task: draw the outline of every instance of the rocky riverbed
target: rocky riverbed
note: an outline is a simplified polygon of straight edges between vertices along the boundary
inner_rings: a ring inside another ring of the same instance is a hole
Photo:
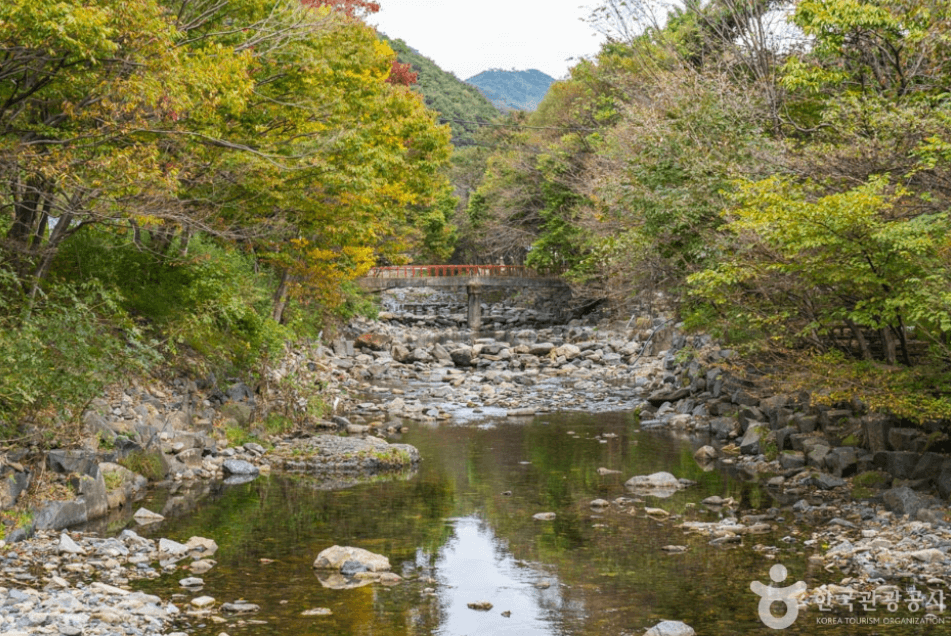
[[[835,408],[814,406],[807,395],[765,395],[755,382],[730,370],[734,355],[705,336],[685,336],[668,317],[636,316],[625,322],[545,324],[546,311],[487,308],[488,323],[500,329],[472,335],[454,318],[395,312],[383,313],[378,321],[355,320],[336,340],[324,346],[293,350],[262,386],[182,378],[169,382],[137,381],[93,403],[84,417],[88,438],[99,441],[99,448],[50,453],[47,465],[79,495],[74,501],[54,502],[37,512],[30,540],[30,527],[11,532],[3,546],[0,597],[3,633],[161,634],[176,613],[211,611],[194,605],[129,591],[128,584],[190,559],[197,563],[209,556],[185,551],[179,559],[163,558],[162,545],[127,531],[115,539],[51,532],[114,510],[133,506],[148,480],[116,462],[143,452],[161,477],[176,482],[225,479],[243,481],[272,470],[316,472],[342,487],[362,475],[411,467],[421,459],[415,448],[398,442],[407,420],[426,426],[446,421],[488,425],[497,417],[530,417],[550,411],[638,411],[641,429],[706,435],[710,443],[697,452],[697,461],[714,469],[729,470],[767,484],[775,505],[757,514],[734,514],[729,502],[697,502],[722,507],[723,519],[716,523],[687,522],[665,516],[662,506],[641,510],[682,533],[700,533],[722,547],[753,541],[762,533],[793,528],[782,542],[802,544],[814,566],[843,574],[838,584],[800,593],[798,602],[820,606],[868,595],[894,600],[894,589],[914,600],[923,610],[940,616],[951,575],[951,542],[946,501],[951,491],[951,460],[932,449],[944,433],[910,428],[853,404]],[[247,426],[264,397],[290,408],[307,408],[281,381],[287,378],[324,385],[337,415],[318,424],[324,431],[229,447],[221,433],[230,426]],[[0,504],[8,507],[31,482],[25,452],[5,457]],[[603,514],[629,514],[637,508],[629,497],[597,504]],[[767,556],[776,546],[756,545]]]

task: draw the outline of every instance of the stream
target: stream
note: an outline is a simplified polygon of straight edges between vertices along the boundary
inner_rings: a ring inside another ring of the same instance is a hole
[[[623,413],[574,413],[462,425],[414,425],[401,441],[415,445],[424,459],[415,471],[335,489],[308,475],[277,474],[237,486],[216,485],[213,492],[160,523],[135,529],[142,535],[185,541],[194,534],[214,539],[221,546],[199,592],[184,589],[177,582],[190,574],[181,568],[135,586],[185,607],[193,596],[210,595],[220,603],[244,600],[261,606],[260,612],[234,617],[183,618],[177,628],[201,636],[341,634],[345,635],[535,635],[640,634],[663,619],[684,621],[700,634],[735,635],[777,633],[759,621],[751,581],[769,582],[769,569],[778,562],[787,567],[792,581],[803,580],[811,587],[843,577],[807,564],[809,529],[793,527],[791,510],[778,524],[779,533],[744,537],[742,545],[714,547],[707,538],[685,534],[675,526],[683,520],[713,521],[730,512],[698,503],[712,494],[736,499],[736,517],[774,505],[765,490],[717,470],[704,472],[691,455],[705,441],[639,430],[635,416]],[[387,556],[403,583],[390,587],[374,584],[343,590],[324,588],[311,565],[320,551],[335,544],[360,547]],[[644,497],[641,504],[616,506],[599,513],[589,505],[595,498],[635,497],[622,485],[629,477],[663,470],[698,483],[667,498]],[[809,609],[783,634],[932,634],[936,626],[834,624],[836,615]],[[181,506],[182,496],[160,489],[136,505],[167,513]],[[644,506],[664,508],[672,518],[656,520],[645,515]],[[328,607],[332,616],[302,616],[304,610]],[[686,552],[669,554],[661,548],[673,544],[687,546]],[[478,612],[467,605],[488,600],[493,609]],[[555,512],[553,521],[534,520],[538,512]],[[863,620],[861,612],[839,615],[843,621]],[[622,471],[618,474],[599,474],[601,467]],[[125,524],[113,522],[110,531],[117,532]]]

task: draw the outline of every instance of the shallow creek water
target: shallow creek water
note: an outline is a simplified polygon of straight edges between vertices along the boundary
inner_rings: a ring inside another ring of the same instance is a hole
[[[177,582],[190,574],[181,568],[154,581],[135,584],[183,607],[192,596],[211,595],[220,603],[243,599],[261,606],[262,611],[216,624],[207,618],[185,620],[177,628],[202,636],[342,634],[346,635],[638,635],[661,620],[682,620],[704,635],[786,634],[930,634],[945,627],[897,625],[825,624],[832,615],[809,610],[783,632],[766,628],[756,615],[759,598],[749,590],[753,580],[769,583],[769,568],[779,561],[789,569],[788,584],[802,579],[812,587],[844,576],[807,566],[809,529],[794,527],[790,510],[776,535],[745,536],[741,546],[720,549],[675,527],[681,520],[656,521],[643,514],[645,504],[692,520],[715,520],[720,513],[697,503],[711,494],[737,499],[737,516],[774,505],[765,491],[718,471],[703,472],[691,455],[702,442],[639,430],[628,414],[552,414],[528,420],[478,425],[428,427],[417,423],[401,440],[419,447],[423,459],[417,471],[333,490],[310,476],[276,475],[238,486],[221,488],[182,515],[137,532],[184,541],[195,535],[212,538],[221,546],[201,592],[186,592]],[[320,551],[334,544],[357,546],[385,555],[405,581],[393,587],[369,585],[352,590],[323,588],[311,564]],[[591,499],[631,496],[622,483],[630,477],[664,470],[699,483],[666,499],[646,498],[644,504],[596,513],[590,507]],[[161,490],[140,504],[158,512],[172,500]],[[301,612],[318,606],[332,609],[331,617],[303,617]],[[689,546],[684,554],[667,554],[661,548],[672,543]],[[486,600],[494,606],[488,611],[472,611],[466,604]],[[556,512],[552,522],[532,519],[537,512]],[[622,474],[598,475],[598,467],[620,470]],[[779,546],[771,559],[758,546]],[[840,614],[846,621],[872,615]]]

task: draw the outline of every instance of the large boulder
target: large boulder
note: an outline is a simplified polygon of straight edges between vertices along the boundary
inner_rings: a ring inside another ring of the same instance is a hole
[[[680,621],[669,621],[665,620],[652,627],[645,632],[644,636],[695,636],[696,632],[693,628]]]
[[[767,424],[756,422],[751,422],[739,444],[741,453],[745,455],[758,455],[761,451],[761,442],[769,431]]]
[[[364,348],[375,351],[381,351],[387,348],[390,344],[392,340],[390,336],[383,334],[365,333],[357,337],[354,343],[355,347],[360,348]]]
[[[887,491],[883,495],[883,500],[887,509],[899,515],[903,515],[907,514],[911,519],[915,519],[919,510],[926,508],[940,506],[940,502],[932,497],[925,495],[921,495],[906,485],[897,488],[893,488]]]
[[[465,367],[472,366],[472,362],[474,355],[473,349],[470,347],[464,347],[453,350],[449,353],[454,364],[459,367]]]
[[[634,476],[624,483],[626,487],[637,492],[647,495],[663,498],[669,497],[678,491],[684,488],[684,483],[668,472],[658,472],[650,475]]]
[[[383,572],[392,569],[388,557],[373,553],[361,548],[335,545],[320,552],[313,564],[314,569],[342,571],[345,564],[351,570],[359,566],[370,572]]]

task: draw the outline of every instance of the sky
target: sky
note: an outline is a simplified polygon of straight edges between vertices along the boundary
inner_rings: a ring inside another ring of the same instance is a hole
[[[593,56],[599,49],[602,36],[581,19],[589,16],[591,2],[580,0],[379,0],[381,11],[368,17],[367,21],[389,37],[402,40],[444,69],[465,80],[483,71],[495,68],[523,70],[538,69],[557,79],[563,79],[578,59]]]

